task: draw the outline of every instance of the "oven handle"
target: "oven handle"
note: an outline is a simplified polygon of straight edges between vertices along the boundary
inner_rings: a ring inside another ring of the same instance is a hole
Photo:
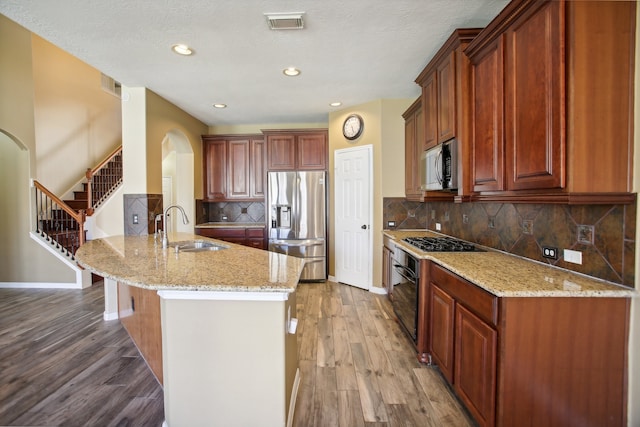
[[[393,266],[400,275],[406,279],[412,282],[414,282],[417,280],[417,276],[414,274],[412,270],[402,265],[398,264],[394,264]]]

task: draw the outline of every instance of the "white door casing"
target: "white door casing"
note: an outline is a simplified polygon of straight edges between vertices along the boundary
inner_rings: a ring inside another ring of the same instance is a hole
[[[372,262],[373,254],[371,230],[372,216],[372,145],[366,145],[357,147],[338,150],[334,152],[335,168],[334,172],[335,178],[335,233],[336,281],[369,290],[372,285]]]

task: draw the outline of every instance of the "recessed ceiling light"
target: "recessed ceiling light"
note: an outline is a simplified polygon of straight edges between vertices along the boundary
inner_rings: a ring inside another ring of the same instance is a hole
[[[183,44],[176,44],[172,46],[172,50],[176,53],[181,55],[188,56],[193,54],[193,50],[188,46]]]
[[[300,70],[294,67],[289,67],[285,69],[284,68],[283,73],[287,76],[298,76],[301,72]]]
[[[337,107],[342,105],[342,102],[333,102],[329,104],[331,107]]]
[[[215,103],[217,104],[213,104],[213,107],[220,109],[226,108],[227,106],[226,104],[220,103]]]

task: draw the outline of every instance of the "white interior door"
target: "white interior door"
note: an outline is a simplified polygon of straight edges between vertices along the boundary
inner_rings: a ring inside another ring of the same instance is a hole
[[[372,287],[372,242],[371,233],[372,211],[372,145],[367,145],[348,149],[336,150],[334,155],[335,163],[335,233],[336,281],[366,289]]]

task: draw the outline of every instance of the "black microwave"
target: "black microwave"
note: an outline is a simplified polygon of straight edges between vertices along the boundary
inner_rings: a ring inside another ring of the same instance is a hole
[[[457,169],[458,165],[457,152],[457,142],[454,138],[430,149],[426,150],[422,153],[420,164],[421,186],[421,191],[448,190],[457,190],[458,186],[457,177]]]

